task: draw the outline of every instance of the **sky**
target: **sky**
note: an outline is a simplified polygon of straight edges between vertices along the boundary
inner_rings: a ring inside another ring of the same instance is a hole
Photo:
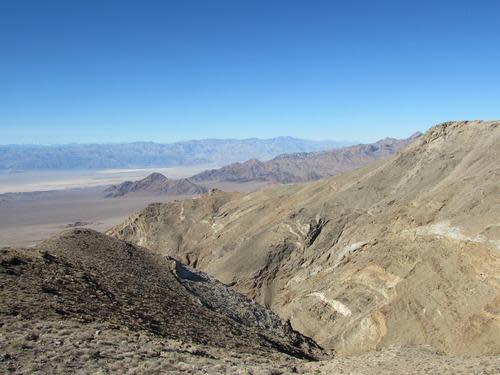
[[[0,2],[0,144],[17,143],[49,144],[83,142],[174,141],[205,138],[233,138],[291,136],[309,139],[372,141],[387,136],[404,137],[446,120],[500,119],[500,1],[423,0],[417,1],[271,1],[209,1],[43,0],[5,0]]]

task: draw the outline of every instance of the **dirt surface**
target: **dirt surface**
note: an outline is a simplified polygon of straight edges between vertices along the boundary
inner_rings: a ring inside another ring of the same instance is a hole
[[[104,231],[121,222],[127,217],[152,202],[166,202],[182,198],[170,196],[151,196],[129,197],[125,199],[104,199],[103,188],[89,188],[61,191],[39,192],[4,195],[0,196],[0,247],[7,246],[15,247],[36,245],[48,237],[58,233],[67,228],[76,224],[87,228]]]
[[[397,155],[366,168],[314,183],[284,186],[248,194],[217,193],[179,202],[151,205],[108,233],[115,236],[172,256],[212,275],[253,299],[269,307],[299,331],[344,356],[392,347],[427,345],[450,355],[500,355],[500,200],[500,122],[460,122],[437,125]]]
[[[312,374],[323,374],[388,375],[399,374],[432,375],[436,374],[451,375],[461,374],[494,375],[500,373],[500,360],[498,356],[468,358],[447,356],[428,348],[390,348],[361,355],[344,358],[340,357],[313,362],[305,361],[286,356],[258,355],[167,339],[145,332],[136,332],[102,323],[91,323],[83,324],[70,320],[27,320],[17,317],[8,317],[3,320],[0,329],[0,372],[6,374],[65,374],[69,373],[82,374],[94,373],[115,374],[239,374],[243,375]]]

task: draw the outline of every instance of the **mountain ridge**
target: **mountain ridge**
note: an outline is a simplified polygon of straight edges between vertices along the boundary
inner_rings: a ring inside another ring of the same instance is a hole
[[[500,272],[500,234],[498,230],[500,163],[500,121],[446,122],[432,128],[401,152],[357,170],[305,184],[279,186],[248,194],[219,192],[190,200],[152,205],[111,230],[109,234],[174,257],[213,275],[253,299],[269,307],[284,319],[289,319],[295,329],[313,338],[323,346],[345,355],[397,346],[430,345],[436,349],[454,355],[492,355],[500,353],[500,285],[496,277]]]
[[[389,156],[402,149],[419,137],[423,134],[418,132],[406,139],[385,138],[371,144],[362,144],[344,147],[329,151],[322,151],[306,153],[291,153],[281,154],[268,161],[261,161],[257,159],[251,159],[242,163],[238,162],[216,169],[208,170],[192,176],[192,180],[200,183],[229,182],[266,181],[273,183],[293,183],[310,181],[342,173],[365,166],[375,161]]]

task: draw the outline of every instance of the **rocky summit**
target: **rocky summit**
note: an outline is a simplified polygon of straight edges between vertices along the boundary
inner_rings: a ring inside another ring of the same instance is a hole
[[[105,197],[112,198],[121,197],[131,195],[195,195],[207,192],[208,189],[195,183],[188,179],[182,179],[172,180],[159,173],[153,173],[141,180],[135,181],[126,181],[120,184],[110,186],[104,190]]]
[[[160,254],[171,256],[215,277],[252,299],[270,308],[296,330],[343,356],[396,347],[414,347],[427,346],[447,355],[474,356],[500,354],[500,152],[500,121],[446,122],[432,128],[402,151],[386,159],[349,173],[306,184],[282,186],[248,194],[219,192],[194,199],[163,204],[153,204],[110,231],[110,235],[148,248]]]

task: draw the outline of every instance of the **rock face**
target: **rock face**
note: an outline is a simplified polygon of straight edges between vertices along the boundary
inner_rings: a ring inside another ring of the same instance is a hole
[[[187,179],[171,180],[159,173],[153,173],[143,179],[138,181],[127,181],[121,184],[111,186],[104,191],[105,197],[109,198],[120,197],[128,195],[195,195],[207,192],[205,187],[198,185]]]
[[[168,257],[162,257],[147,250],[87,229],[74,229],[55,237],[32,249],[3,249],[0,253],[0,295],[2,302],[0,313],[3,323],[12,318],[25,321],[25,327],[33,327],[43,321],[73,321],[81,325],[106,323],[108,328],[147,334],[166,339],[253,354],[284,354],[300,358],[313,358],[323,352],[313,341],[297,333],[270,311],[233,291],[209,276],[195,271]]]
[[[500,158],[500,122],[447,122],[432,128],[403,151],[387,159],[349,173],[307,184],[281,186],[249,194],[217,192],[194,199],[163,204],[153,204],[109,232],[113,236],[150,248],[159,253],[172,256],[216,277],[236,290],[269,307],[284,319],[289,319],[293,328],[342,354],[361,352],[398,345],[403,346],[427,345],[450,354],[496,355],[500,353]]]
[[[290,183],[310,181],[347,172],[362,167],[391,155],[402,149],[419,137],[422,133],[416,133],[409,138],[402,140],[390,138],[384,139],[372,144],[365,144],[341,148],[336,150],[319,152],[288,154],[284,154],[268,161],[261,161],[254,159],[241,163],[236,163],[217,169],[209,170],[196,175],[191,178],[194,182],[233,182],[266,181],[277,183]]]

